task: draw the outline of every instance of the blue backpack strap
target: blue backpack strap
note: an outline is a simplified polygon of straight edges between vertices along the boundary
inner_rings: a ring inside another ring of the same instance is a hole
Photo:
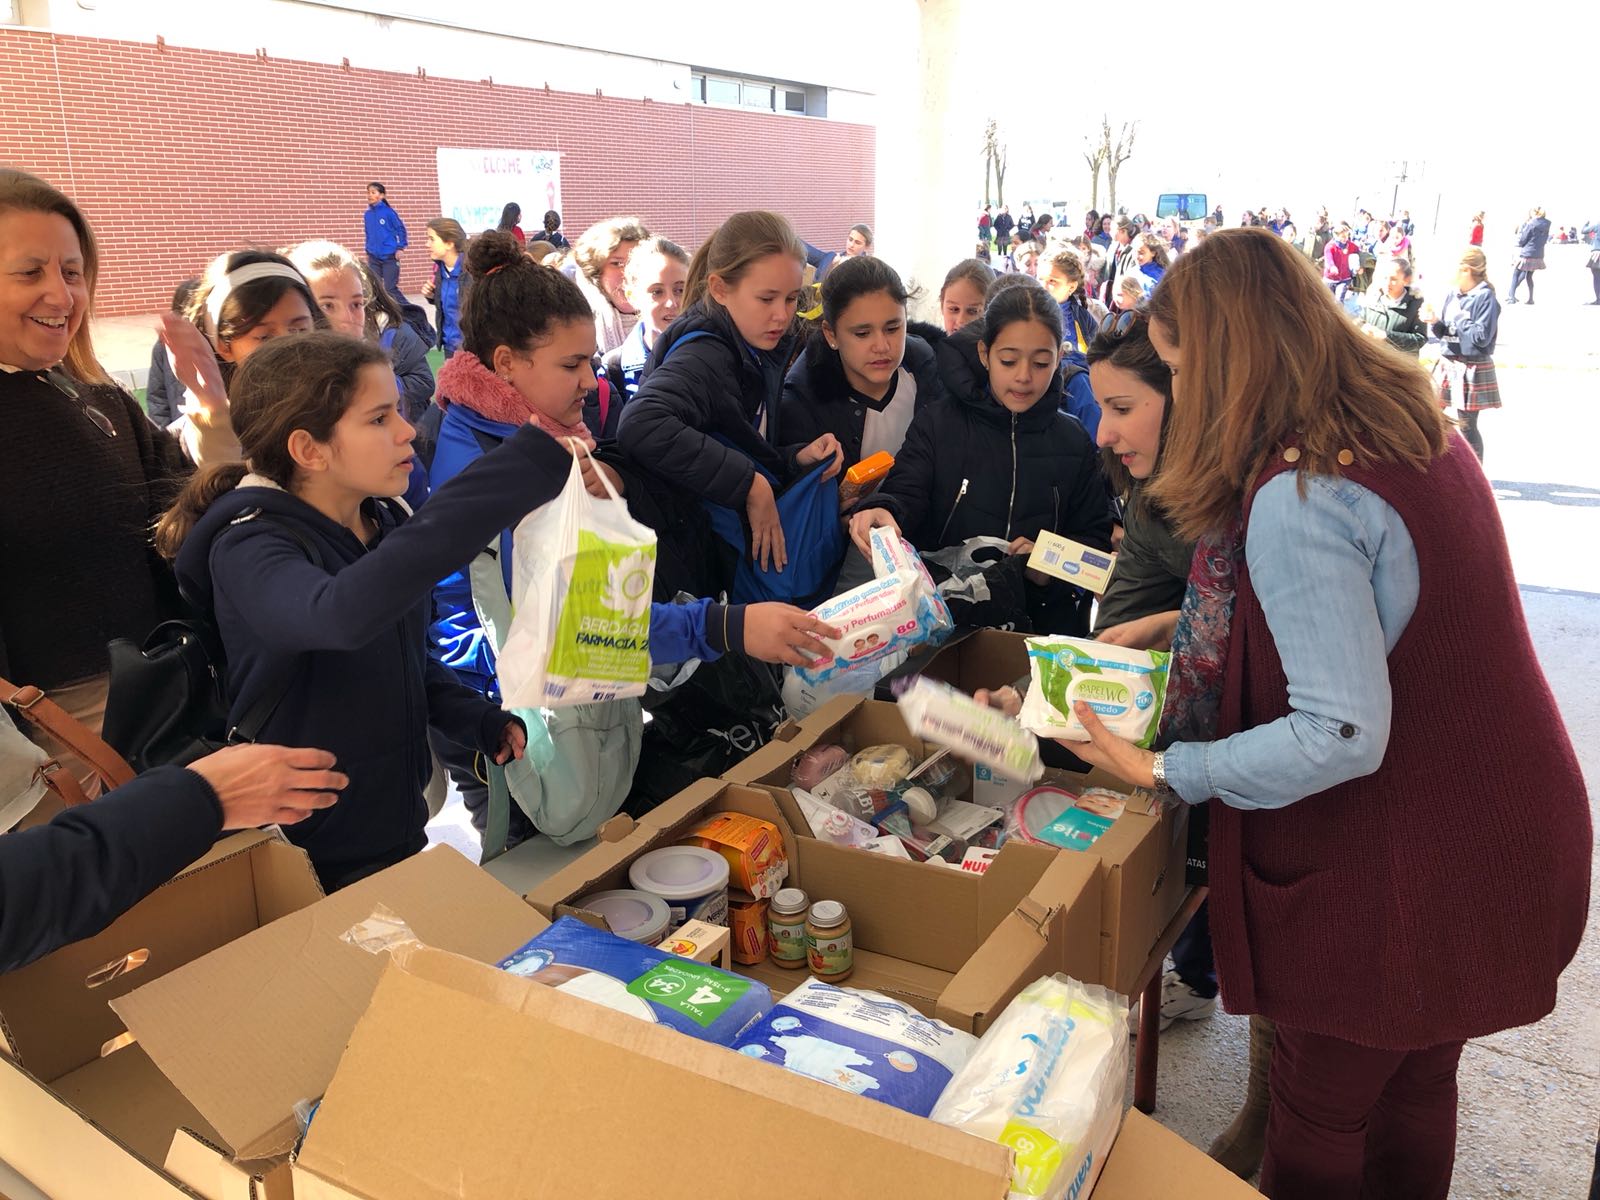
[[[395,327],[392,326],[382,331],[380,335],[380,346],[387,353],[391,353],[397,332]]]
[[[706,337],[714,336],[711,330],[694,330],[686,333],[670,345],[662,356],[661,363],[665,363],[677,349],[691,341]]]

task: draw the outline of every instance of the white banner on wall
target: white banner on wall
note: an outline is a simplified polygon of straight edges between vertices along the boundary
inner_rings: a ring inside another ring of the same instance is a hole
[[[552,209],[560,212],[560,154],[552,151],[438,147],[437,166],[442,215],[458,220],[469,235],[497,227],[505,204],[513,201],[522,207],[522,227],[533,232],[542,228],[543,212]]]

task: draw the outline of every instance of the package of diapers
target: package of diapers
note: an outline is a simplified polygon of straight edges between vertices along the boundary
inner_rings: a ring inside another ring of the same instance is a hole
[[[1014,999],[980,1041],[977,1050],[957,1074],[930,1114],[932,1119],[1009,1146],[1015,1154],[1010,1197],[1060,1200],[1090,1193],[1121,1122],[1128,1061],[1127,1001],[1099,986],[1087,986],[1060,974],[1038,980]]]
[[[844,632],[840,639],[821,638],[830,655],[794,672],[806,685],[822,685],[844,674],[868,675],[861,669],[904,654],[912,648],[947,634],[954,626],[948,609],[914,551],[894,531],[880,527],[872,530],[872,565],[876,578],[829,600],[811,611],[813,615]]]
[[[976,1039],[884,995],[809,980],[784,998],[734,1046],[740,1053],[925,1117],[979,1044]]]
[[[1074,702],[1087,702],[1109,731],[1147,749],[1155,739],[1164,702],[1170,653],[1131,649],[1085,639],[1049,636],[1026,639],[1032,680],[1020,712],[1021,725],[1038,735],[1084,743],[1091,739],[1073,711]]]
[[[500,968],[638,1018],[668,1026],[693,1037],[726,1046],[735,1044],[746,1029],[772,1007],[771,993],[764,984],[596,929],[572,917],[562,917],[531,941],[498,964]]]

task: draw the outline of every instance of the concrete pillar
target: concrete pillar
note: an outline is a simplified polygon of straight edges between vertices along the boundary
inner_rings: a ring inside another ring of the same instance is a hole
[[[982,190],[981,132],[989,114],[985,99],[996,87],[994,63],[982,60],[984,6],[965,0],[917,0],[895,6],[880,46],[899,48],[885,64],[885,77],[878,93],[882,107],[878,124],[876,203],[877,253],[924,291],[913,306],[913,315],[937,321],[937,290],[950,266],[973,254]]]

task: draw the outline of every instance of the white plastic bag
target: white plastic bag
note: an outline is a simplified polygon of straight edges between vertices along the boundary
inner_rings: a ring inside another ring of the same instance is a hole
[[[506,709],[572,706],[643,695],[650,670],[648,643],[656,550],[655,531],[633,520],[603,471],[596,469],[609,498],[590,497],[584,486],[579,458],[575,455],[567,483],[560,496],[527,516],[515,529],[513,543],[513,618],[497,664]],[[585,446],[578,452],[593,459]]]
[[[1058,974],[1036,981],[1013,999],[942,1094],[930,1118],[1011,1147],[1015,1153],[1011,1197],[1053,1200],[1090,1193],[1120,1124],[1128,1060],[1127,1003],[1121,996]]]

